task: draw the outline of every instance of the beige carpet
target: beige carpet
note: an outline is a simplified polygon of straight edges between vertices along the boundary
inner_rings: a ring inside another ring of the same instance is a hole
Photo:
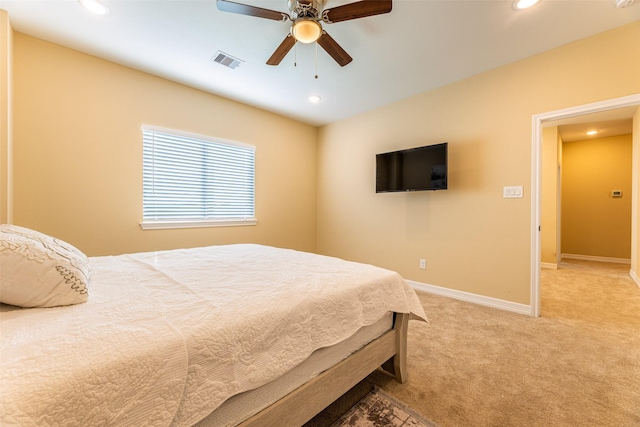
[[[541,283],[542,317],[535,318],[428,294],[419,294],[430,320],[429,324],[412,321],[409,328],[409,381],[402,386],[381,372],[375,372],[309,423],[308,427],[329,425],[376,385],[440,426],[546,426],[599,426],[640,427],[640,288],[629,278],[629,265],[573,261],[561,264],[559,270],[543,270]]]

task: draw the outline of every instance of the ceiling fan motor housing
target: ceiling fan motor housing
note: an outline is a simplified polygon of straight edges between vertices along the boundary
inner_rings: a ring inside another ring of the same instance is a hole
[[[288,6],[291,12],[291,18],[294,20],[298,18],[308,18],[318,20],[326,2],[326,0],[288,0]]]

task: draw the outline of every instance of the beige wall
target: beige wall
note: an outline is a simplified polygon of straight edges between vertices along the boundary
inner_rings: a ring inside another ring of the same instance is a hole
[[[15,223],[60,236],[92,255],[247,241],[311,250],[392,268],[412,280],[526,304],[530,296],[531,154],[531,115],[640,92],[640,45],[628,41],[640,39],[640,22],[563,47],[316,130],[315,128],[16,33],[14,39]],[[141,216],[141,124],[161,126],[251,143],[257,145],[257,227],[143,231],[137,226]],[[450,142],[450,190],[437,192],[375,195],[375,153],[443,141]],[[502,199],[502,186],[524,185],[523,199]],[[427,258],[427,270],[418,269],[418,259]]]
[[[630,25],[544,53],[322,128],[320,134],[318,160],[318,250],[322,253],[380,265],[399,271],[407,279],[524,304],[530,304],[531,210],[532,115],[632,94],[640,92],[640,43],[629,42],[640,40],[640,21]],[[374,194],[375,154],[382,151],[449,141],[449,191],[403,194]],[[508,185],[524,185],[524,197],[520,199],[502,199],[502,187]],[[419,270],[419,258],[427,258],[427,270]]]
[[[562,253],[611,258],[630,259],[631,255],[632,134],[618,136],[563,143],[562,202]],[[612,190],[622,190],[622,198],[612,198]]]
[[[559,193],[559,149],[560,145],[557,125],[543,129],[542,136],[541,198],[541,262],[551,267],[557,265],[558,261],[558,245],[559,205],[558,201]]]
[[[15,80],[14,85],[14,158],[15,174],[14,223],[34,228],[69,241],[91,256],[224,243],[253,242],[312,251],[316,249],[316,151],[317,129],[299,122],[193,89],[15,32],[14,37]],[[179,130],[248,143],[256,146],[256,208],[257,226],[168,230],[140,230],[139,223],[142,217],[142,128],[144,124]]]
[[[12,101],[12,69],[13,33],[8,15],[5,11],[0,9],[0,223],[6,223],[11,222],[12,218],[12,177],[12,109],[11,105]]]

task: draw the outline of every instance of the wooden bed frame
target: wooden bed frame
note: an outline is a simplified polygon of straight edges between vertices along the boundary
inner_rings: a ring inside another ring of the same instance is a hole
[[[241,427],[268,427],[301,426],[336,400],[372,372],[381,367],[394,375],[396,380],[401,383],[405,382],[407,375],[406,359],[407,337],[409,314],[399,313],[394,313],[394,325],[392,329],[354,353],[350,356],[331,368],[327,370],[239,425]]]

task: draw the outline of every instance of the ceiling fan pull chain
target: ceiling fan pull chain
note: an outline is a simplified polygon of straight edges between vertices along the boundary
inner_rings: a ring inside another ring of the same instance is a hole
[[[294,67],[297,67],[297,44],[298,43],[294,44]]]
[[[318,44],[316,39],[315,46],[315,69],[316,67],[315,79],[318,79]]]

